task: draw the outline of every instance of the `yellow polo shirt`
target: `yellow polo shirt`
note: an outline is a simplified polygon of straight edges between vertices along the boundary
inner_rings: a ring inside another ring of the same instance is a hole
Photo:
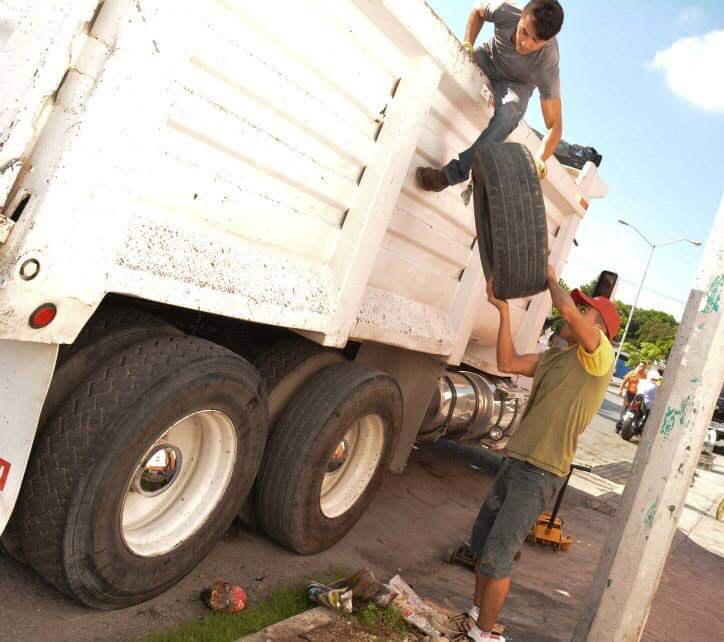
[[[520,425],[510,438],[506,448],[507,456],[525,461],[560,476],[567,476],[575,455],[579,435],[584,431],[600,408],[613,372],[615,355],[610,340],[601,332],[600,344],[593,353],[587,353],[582,346],[574,345],[563,349],[552,348],[541,355],[534,377],[531,395]]]

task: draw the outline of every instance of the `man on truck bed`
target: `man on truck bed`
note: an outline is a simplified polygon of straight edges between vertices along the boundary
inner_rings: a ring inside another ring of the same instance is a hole
[[[497,343],[497,366],[503,372],[534,377],[530,399],[520,425],[507,444],[506,456],[472,530],[471,549],[478,558],[474,603],[468,612],[475,621],[467,635],[473,641],[493,640],[504,641],[503,637],[491,632],[507,595],[514,557],[540,514],[557,494],[564,483],[576,451],[578,438],[599,409],[605,395],[614,367],[614,352],[610,342],[618,333],[620,322],[614,303],[604,297],[590,298],[576,289],[570,295],[560,288],[555,271],[549,265],[547,283],[554,303],[565,323],[559,335],[570,344],[565,348],[553,348],[543,353],[518,355],[513,347],[508,302],[496,299],[490,281],[487,288],[488,300],[499,310],[500,322]]]
[[[542,112],[547,131],[535,156],[535,165],[541,179],[546,176],[545,160],[553,154],[562,136],[562,110],[560,94],[558,45],[555,38],[563,23],[563,10],[557,0],[531,0],[522,11],[511,2],[496,0],[479,0],[468,18],[464,47],[491,82],[495,101],[495,112],[488,126],[468,150],[464,151],[440,170],[429,167],[419,167],[416,174],[419,186],[428,191],[439,191],[468,179],[477,148],[487,142],[503,142],[516,127],[524,115],[533,89],[539,87]],[[473,52],[473,45],[485,21],[495,24],[495,37]]]

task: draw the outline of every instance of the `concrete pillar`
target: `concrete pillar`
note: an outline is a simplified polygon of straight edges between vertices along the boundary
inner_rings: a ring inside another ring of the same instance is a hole
[[[663,384],[639,446],[633,469],[572,639],[576,642],[634,642],[641,638],[697,464],[714,405],[724,379],[724,318],[722,313],[724,284],[724,199],[722,199],[693,289],[690,294],[676,341],[668,362]]]

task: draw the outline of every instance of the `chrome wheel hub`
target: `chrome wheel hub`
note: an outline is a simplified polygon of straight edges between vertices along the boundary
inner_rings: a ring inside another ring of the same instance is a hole
[[[205,525],[225,495],[235,469],[237,456],[237,435],[233,422],[225,413],[215,410],[202,410],[183,417],[166,430],[140,459],[128,483],[121,512],[121,536],[128,549],[137,556],[150,557],[163,555],[180,546]]]
[[[327,518],[331,519],[339,517],[351,509],[360,499],[374,477],[384,453],[385,441],[384,421],[379,415],[370,414],[357,421],[350,427],[329,458],[321,489],[320,504],[322,512]]]
[[[182,464],[183,458],[181,450],[173,445],[161,443],[154,446],[147,458],[137,470],[131,485],[131,490],[147,497],[152,497],[164,492],[177,480]]]

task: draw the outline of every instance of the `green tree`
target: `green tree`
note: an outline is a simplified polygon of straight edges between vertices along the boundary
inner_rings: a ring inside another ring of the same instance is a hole
[[[641,357],[639,347],[629,342],[625,342],[622,348],[622,352],[629,356],[626,362],[628,368],[634,367],[641,361]]]
[[[665,354],[664,360],[668,359],[672,349],[675,341],[675,337],[673,338],[664,340],[656,344]]]
[[[678,330],[678,324],[672,316],[664,312],[658,310],[644,309],[637,309],[634,313],[631,326],[629,333],[631,340],[638,343],[647,342],[654,342],[660,339],[673,338]]]
[[[626,366],[633,367],[638,363],[643,362],[648,364],[663,361],[668,357],[668,353],[665,348],[657,344],[643,342],[639,347],[627,342],[624,345],[624,350],[629,356]]]
[[[622,337],[630,312],[631,306],[620,301],[614,301],[619,316],[620,322],[620,329],[618,334],[615,340],[620,341]],[[630,334],[627,334],[627,339],[630,340]]]
[[[652,364],[652,363],[665,360],[667,355],[661,347],[657,344],[642,342],[640,348],[642,359],[647,363]]]
[[[659,344],[665,341],[674,339],[678,330],[678,325],[673,319],[669,320],[655,317],[651,317],[643,323],[639,329],[638,338],[640,343],[646,342]]]
[[[634,312],[626,339],[637,346],[644,342],[662,344],[675,337],[678,330],[678,323],[671,314],[657,310],[637,308]],[[620,339],[628,319],[631,310],[631,306],[620,301],[615,301],[621,322],[621,329],[617,338]]]
[[[594,291],[598,282],[598,279],[595,279],[583,285],[579,288],[582,292],[588,296],[593,296]]]

